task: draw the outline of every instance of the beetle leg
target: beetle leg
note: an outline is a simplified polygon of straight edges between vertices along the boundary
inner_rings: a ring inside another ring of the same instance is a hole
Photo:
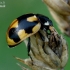
[[[27,49],[28,51],[28,56],[31,56],[29,55],[30,49],[30,45],[31,47],[30,40],[30,36],[28,39]]]
[[[40,39],[41,37],[42,41],[45,41],[45,38],[39,30]]]
[[[27,49],[28,51],[28,56],[31,58],[32,62],[33,62],[31,55],[29,54],[31,46],[30,40],[30,36],[28,39]],[[31,64],[33,65],[33,63]]]

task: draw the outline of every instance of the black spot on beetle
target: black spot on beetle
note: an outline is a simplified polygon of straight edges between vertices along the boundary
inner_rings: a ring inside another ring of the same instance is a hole
[[[24,29],[26,33],[31,34],[29,33],[33,33],[32,32],[33,27],[37,25],[38,23],[38,21],[36,21],[30,22],[23,18],[21,19],[23,20],[19,20],[18,18],[18,26],[17,31]]]
[[[9,32],[9,38],[13,39],[15,43],[16,42],[19,42],[20,40],[20,39],[16,31],[16,28],[11,28]]]

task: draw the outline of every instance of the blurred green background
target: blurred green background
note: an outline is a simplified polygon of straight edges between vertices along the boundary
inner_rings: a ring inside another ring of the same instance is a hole
[[[42,0],[0,0],[0,4],[4,1],[5,7],[0,7],[0,70],[21,70],[21,68],[15,63],[20,63],[12,56],[16,56],[24,59],[28,57],[27,54],[27,50],[25,45],[24,42],[20,44],[16,47],[12,49],[8,48],[6,40],[6,32],[8,27],[13,20],[19,16],[20,16],[27,13],[39,13],[47,16],[53,21],[54,25],[54,26],[59,33],[60,34],[61,34],[60,30],[58,28],[56,23],[50,14],[48,10],[46,5],[42,2]],[[70,38],[64,35],[63,35],[67,41],[69,53],[70,55]],[[70,56],[67,64],[65,68],[65,70],[69,70],[70,68],[70,62],[69,64],[70,60]]]

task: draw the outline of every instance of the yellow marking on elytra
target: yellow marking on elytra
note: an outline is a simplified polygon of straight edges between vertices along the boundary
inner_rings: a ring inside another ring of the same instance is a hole
[[[8,45],[15,45],[16,43],[12,40],[14,39],[10,39],[7,33],[7,39]]]
[[[32,33],[26,33],[24,29],[20,30],[19,29],[18,36],[20,37],[21,41],[20,42],[24,40],[37,32],[38,32],[41,26],[41,24],[39,22],[34,28],[33,26]]]
[[[18,37],[19,35],[20,41],[16,43],[15,41],[14,43],[14,40],[9,38],[8,33],[7,34],[7,39],[8,45],[14,46],[15,45],[16,45],[27,38],[39,31],[39,30],[41,26],[41,24],[39,22],[37,25],[33,27],[32,32],[33,33],[28,34],[30,33],[26,33],[24,29],[18,31],[20,32],[17,33]]]
[[[41,24],[39,22],[37,25],[33,27],[32,31],[35,33],[38,32],[41,26]]]
[[[11,24],[9,28],[9,29],[13,28],[17,28],[18,26],[18,20],[16,18]]]
[[[38,20],[36,16],[35,15],[30,17],[29,18],[28,16],[27,21],[31,22],[36,21]]]
[[[19,29],[18,36],[21,38],[19,39],[23,39],[29,34],[26,33],[24,29],[20,30]]]

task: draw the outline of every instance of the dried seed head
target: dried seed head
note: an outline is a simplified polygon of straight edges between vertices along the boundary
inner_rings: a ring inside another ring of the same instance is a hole
[[[68,51],[66,42],[62,36],[60,36],[54,28],[53,26],[51,29],[50,27],[50,34],[48,34],[48,32],[44,30],[41,30],[34,35],[30,37],[30,45],[31,43],[30,49],[29,56],[30,54],[30,59],[27,59],[23,60],[19,58],[15,58],[18,60],[29,66],[32,70],[52,70],[63,69],[65,66],[67,62],[68,58]],[[26,46],[27,44],[25,40]],[[42,38],[43,35],[43,40]]]
[[[58,23],[58,27],[60,28],[62,32],[69,36],[70,36],[70,0],[51,0],[53,1],[49,0],[43,0],[43,2],[47,5],[50,12],[56,22]]]

